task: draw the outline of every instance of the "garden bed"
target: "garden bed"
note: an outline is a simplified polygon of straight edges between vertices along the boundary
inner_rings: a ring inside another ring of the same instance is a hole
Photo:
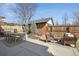
[[[32,39],[39,39],[39,37],[35,34],[30,33],[29,35],[28,33],[28,37]]]

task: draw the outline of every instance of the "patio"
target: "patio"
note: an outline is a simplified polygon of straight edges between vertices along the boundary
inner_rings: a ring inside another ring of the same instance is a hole
[[[47,49],[49,48],[42,45],[36,44],[28,41],[22,42],[19,43],[21,44],[17,44],[13,46],[9,46],[11,47],[5,45],[3,41],[1,39],[0,42],[0,56],[52,56],[52,54],[48,53]]]
[[[39,40],[36,40],[28,38],[27,37],[26,41],[22,41],[17,43],[17,44],[7,46],[4,42],[2,37],[2,40],[0,37],[0,56],[79,56],[79,51],[75,48],[73,48],[69,46],[65,46],[60,44],[48,42],[44,42]]]

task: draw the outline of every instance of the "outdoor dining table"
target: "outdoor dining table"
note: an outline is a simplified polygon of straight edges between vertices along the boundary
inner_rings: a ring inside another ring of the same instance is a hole
[[[19,40],[22,40],[23,36],[24,38],[25,33],[23,32],[16,33],[12,32],[6,32],[6,41],[10,43],[15,43]]]

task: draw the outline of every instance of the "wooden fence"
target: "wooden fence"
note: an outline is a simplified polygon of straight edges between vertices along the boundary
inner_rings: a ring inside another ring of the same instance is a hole
[[[22,32],[23,30],[22,31],[22,26],[17,26],[19,25],[13,26],[5,25],[1,25],[2,29],[6,30],[4,31],[9,31],[13,32],[15,28],[16,29],[17,29],[18,32]]]
[[[63,37],[63,36],[66,31],[66,27],[69,27],[69,31],[74,34],[77,35],[75,36],[79,38],[79,26],[52,26],[52,33],[54,33],[54,36],[59,37]],[[18,32],[22,32],[23,31],[22,26],[16,26],[18,25],[14,26],[2,25],[0,26],[6,31],[12,31],[13,33],[14,29],[17,29]],[[46,27],[42,27],[44,28],[41,28],[41,32],[39,28],[38,31],[39,29],[39,33],[45,34],[47,32]]]
[[[52,29],[52,31],[56,37],[62,37],[66,31],[66,28],[69,27],[69,31],[74,34],[77,35],[75,36],[79,38],[79,26],[53,26]]]

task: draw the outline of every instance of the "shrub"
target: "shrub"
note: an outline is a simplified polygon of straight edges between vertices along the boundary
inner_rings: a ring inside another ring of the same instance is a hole
[[[30,29],[31,33],[35,34],[37,30],[37,27],[35,23],[33,22],[31,25]]]

